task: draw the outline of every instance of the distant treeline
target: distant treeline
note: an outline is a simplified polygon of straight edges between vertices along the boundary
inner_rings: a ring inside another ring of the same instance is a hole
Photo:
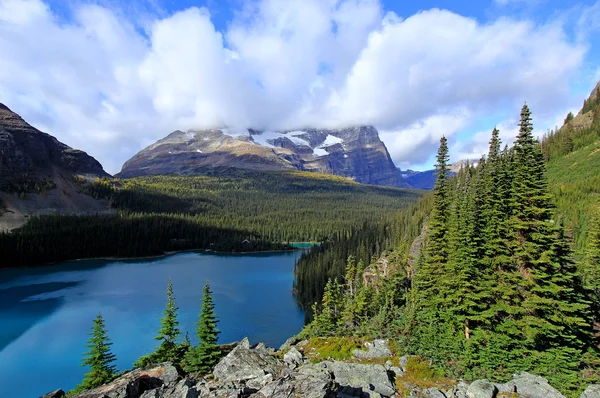
[[[418,191],[360,185],[343,178],[312,173],[243,171],[234,169],[217,169],[205,176],[165,176],[143,177],[125,180],[98,179],[90,184],[80,180],[82,190],[95,197],[107,199],[118,214],[110,216],[31,216],[25,226],[10,233],[0,233],[0,256],[3,266],[16,266],[38,264],[77,258],[104,257],[132,257],[162,254],[166,251],[193,249],[208,249],[227,252],[258,251],[286,248],[285,242],[324,241],[353,234],[357,227],[367,222],[376,223],[415,202],[423,194]]]

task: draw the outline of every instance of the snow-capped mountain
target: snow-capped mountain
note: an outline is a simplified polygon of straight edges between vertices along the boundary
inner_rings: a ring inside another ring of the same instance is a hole
[[[247,129],[240,130],[225,128],[204,130],[176,131],[141,151],[124,164],[119,176],[126,177],[145,175],[170,174],[191,175],[200,173],[207,168],[220,166],[262,170],[302,170],[333,174],[350,178],[362,183],[398,187],[407,186],[403,181],[376,129],[370,126],[360,126],[341,129],[312,129],[285,131],[262,131]]]

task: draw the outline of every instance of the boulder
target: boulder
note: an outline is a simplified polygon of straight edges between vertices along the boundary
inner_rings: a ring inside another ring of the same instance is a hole
[[[364,359],[382,358],[391,357],[392,354],[388,346],[388,341],[383,339],[379,339],[372,342],[366,342],[364,345],[367,350],[354,350],[352,353],[354,357]]]
[[[150,368],[144,369],[137,369],[131,372],[125,374],[110,383],[89,391],[76,395],[77,398],[135,398],[139,397],[147,391],[154,390],[160,387],[168,387],[174,385],[181,377],[178,371],[169,361]],[[149,397],[153,396],[151,392]]]
[[[284,354],[284,359],[283,357],[284,362],[290,366],[290,367],[294,368],[302,364],[302,355],[295,347],[291,347],[288,352]]]
[[[65,392],[61,389],[57,389],[57,390],[47,393],[40,397],[41,398],[61,398],[65,397]]]
[[[421,394],[423,398],[446,398],[446,395],[436,388],[430,388],[423,390]]]
[[[299,367],[294,375],[294,391],[299,396],[309,398],[324,398],[333,396],[338,387],[337,383],[333,379],[333,374],[322,364],[311,365],[311,364]]]
[[[261,377],[270,374],[275,378],[284,372],[284,365],[276,357],[269,355],[261,350],[254,350],[247,348],[248,345],[241,343],[235,348],[216,365],[213,372],[215,378],[221,382],[239,382]]]
[[[581,394],[580,398],[600,398],[600,385],[591,385],[587,387],[587,389]]]
[[[541,377],[530,374],[526,372],[522,372],[521,374],[513,376],[513,380],[507,384],[514,385],[517,393],[522,397],[527,398],[565,398],[562,394],[551,386],[549,384],[547,380]]]
[[[322,363],[333,372],[334,380],[342,386],[348,386],[356,388],[362,388],[364,392],[369,392],[373,391],[378,393],[383,396],[388,397],[393,395],[395,391],[394,387],[385,368],[381,365],[377,364],[373,364],[369,365],[365,364],[347,363],[335,361],[327,361]]]
[[[300,339],[295,336],[288,338],[279,348],[279,351],[283,351],[284,352],[288,350],[293,346],[300,342]]]
[[[471,384],[468,388],[465,395],[469,398],[494,398],[498,391],[497,387],[492,383],[487,380],[477,380]]]

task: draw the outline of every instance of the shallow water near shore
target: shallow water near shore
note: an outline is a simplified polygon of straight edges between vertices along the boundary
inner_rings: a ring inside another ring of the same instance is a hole
[[[80,365],[94,317],[101,311],[106,323],[119,370],[129,369],[138,357],[153,350],[157,343],[154,339],[164,310],[167,282],[171,278],[179,312],[180,330],[189,332],[195,344],[195,326],[200,310],[203,286],[208,279],[212,289],[221,332],[220,343],[233,342],[247,336],[253,343],[262,342],[275,348],[302,328],[304,315],[292,294],[294,260],[300,256],[298,252],[233,255],[186,252],[161,258],[130,260],[83,260],[42,267],[0,270],[0,382],[5,396],[36,397],[55,388],[71,389],[78,383],[87,370]]]

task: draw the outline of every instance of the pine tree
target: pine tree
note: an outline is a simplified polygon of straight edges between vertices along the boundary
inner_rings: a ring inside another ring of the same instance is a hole
[[[90,338],[86,346],[90,349],[84,355],[82,366],[88,366],[90,370],[85,376],[81,384],[76,387],[76,391],[83,391],[95,388],[111,381],[116,376],[116,368],[112,363],[116,361],[116,356],[110,350],[111,343],[108,337],[107,332],[102,315],[99,313],[94,321],[93,327],[90,334]]]
[[[221,354],[217,343],[220,332],[217,328],[218,319],[214,311],[215,307],[213,301],[212,292],[207,281],[203,291],[202,309],[197,326],[197,336],[199,340],[199,345],[191,349],[186,357],[186,370],[205,374],[210,372],[218,361]]]
[[[415,284],[423,301],[429,304],[442,303],[444,298],[440,296],[439,285],[440,281],[446,280],[444,273],[448,256],[448,219],[450,203],[450,193],[448,181],[448,152],[447,139],[443,136],[440,141],[440,146],[437,153],[436,174],[436,181],[434,189],[434,202],[429,226],[430,230],[427,236],[428,242],[426,253],[426,257],[422,268],[416,270],[415,277]]]
[[[329,279],[326,285],[320,308],[315,304],[312,308],[314,316],[310,329],[311,329],[311,333],[320,336],[332,336],[336,334],[338,325],[341,316],[343,312],[343,297],[341,292],[339,283],[335,280]]]
[[[169,280],[167,291],[167,301],[164,315],[161,319],[161,326],[155,339],[161,341],[160,345],[157,350],[155,360],[159,362],[167,361],[178,362],[178,346],[177,341],[180,334],[179,325],[177,318],[178,306],[177,308],[173,292],[172,281]]]
[[[576,339],[578,329],[590,324],[589,309],[581,293],[582,289],[578,276],[570,258],[570,253],[562,231],[554,223],[551,197],[548,191],[543,154],[532,134],[531,113],[525,104],[521,113],[520,133],[515,144],[515,177],[513,181],[514,198],[510,226],[512,234],[511,247],[514,264],[509,276],[510,281],[514,284],[511,288],[510,299],[505,308],[507,316],[502,331],[518,341],[517,354],[525,359],[521,361],[521,366],[550,366],[561,357],[574,357],[585,343]]]

